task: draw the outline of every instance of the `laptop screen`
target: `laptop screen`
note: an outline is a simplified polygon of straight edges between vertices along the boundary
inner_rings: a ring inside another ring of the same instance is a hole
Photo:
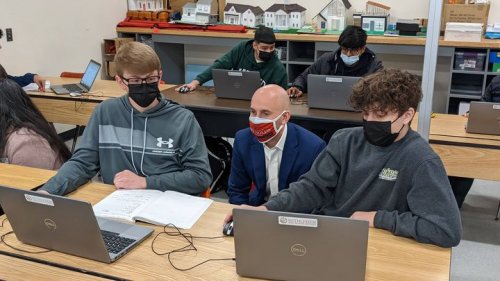
[[[91,90],[90,89],[96,78],[101,66],[97,61],[91,60],[88,65],[82,78],[80,82],[87,90]]]

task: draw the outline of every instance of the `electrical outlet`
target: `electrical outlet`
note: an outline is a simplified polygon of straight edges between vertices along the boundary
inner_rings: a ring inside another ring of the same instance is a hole
[[[12,28],[6,28],[6,36],[7,42],[12,41],[13,41]]]

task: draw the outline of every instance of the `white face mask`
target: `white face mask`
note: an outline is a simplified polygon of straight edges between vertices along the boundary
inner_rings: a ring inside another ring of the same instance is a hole
[[[353,65],[359,61],[359,55],[357,56],[348,56],[342,53],[341,54],[341,59],[343,60],[344,64],[348,66],[352,66]]]

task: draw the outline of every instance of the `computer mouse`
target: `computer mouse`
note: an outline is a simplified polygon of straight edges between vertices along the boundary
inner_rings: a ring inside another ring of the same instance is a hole
[[[186,86],[182,86],[181,88],[180,86],[179,92],[182,93],[186,93],[190,91],[190,89]]]
[[[232,221],[225,223],[223,227],[223,234],[227,236],[234,236],[234,226],[233,221]]]
[[[69,95],[73,97],[81,96],[82,94],[78,92],[71,92]]]

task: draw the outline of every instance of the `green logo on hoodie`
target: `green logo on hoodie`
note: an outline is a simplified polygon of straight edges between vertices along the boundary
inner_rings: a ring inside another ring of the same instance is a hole
[[[379,178],[385,180],[391,181],[395,181],[396,180],[398,176],[398,172],[397,170],[393,170],[389,168],[384,168],[379,174]]]

